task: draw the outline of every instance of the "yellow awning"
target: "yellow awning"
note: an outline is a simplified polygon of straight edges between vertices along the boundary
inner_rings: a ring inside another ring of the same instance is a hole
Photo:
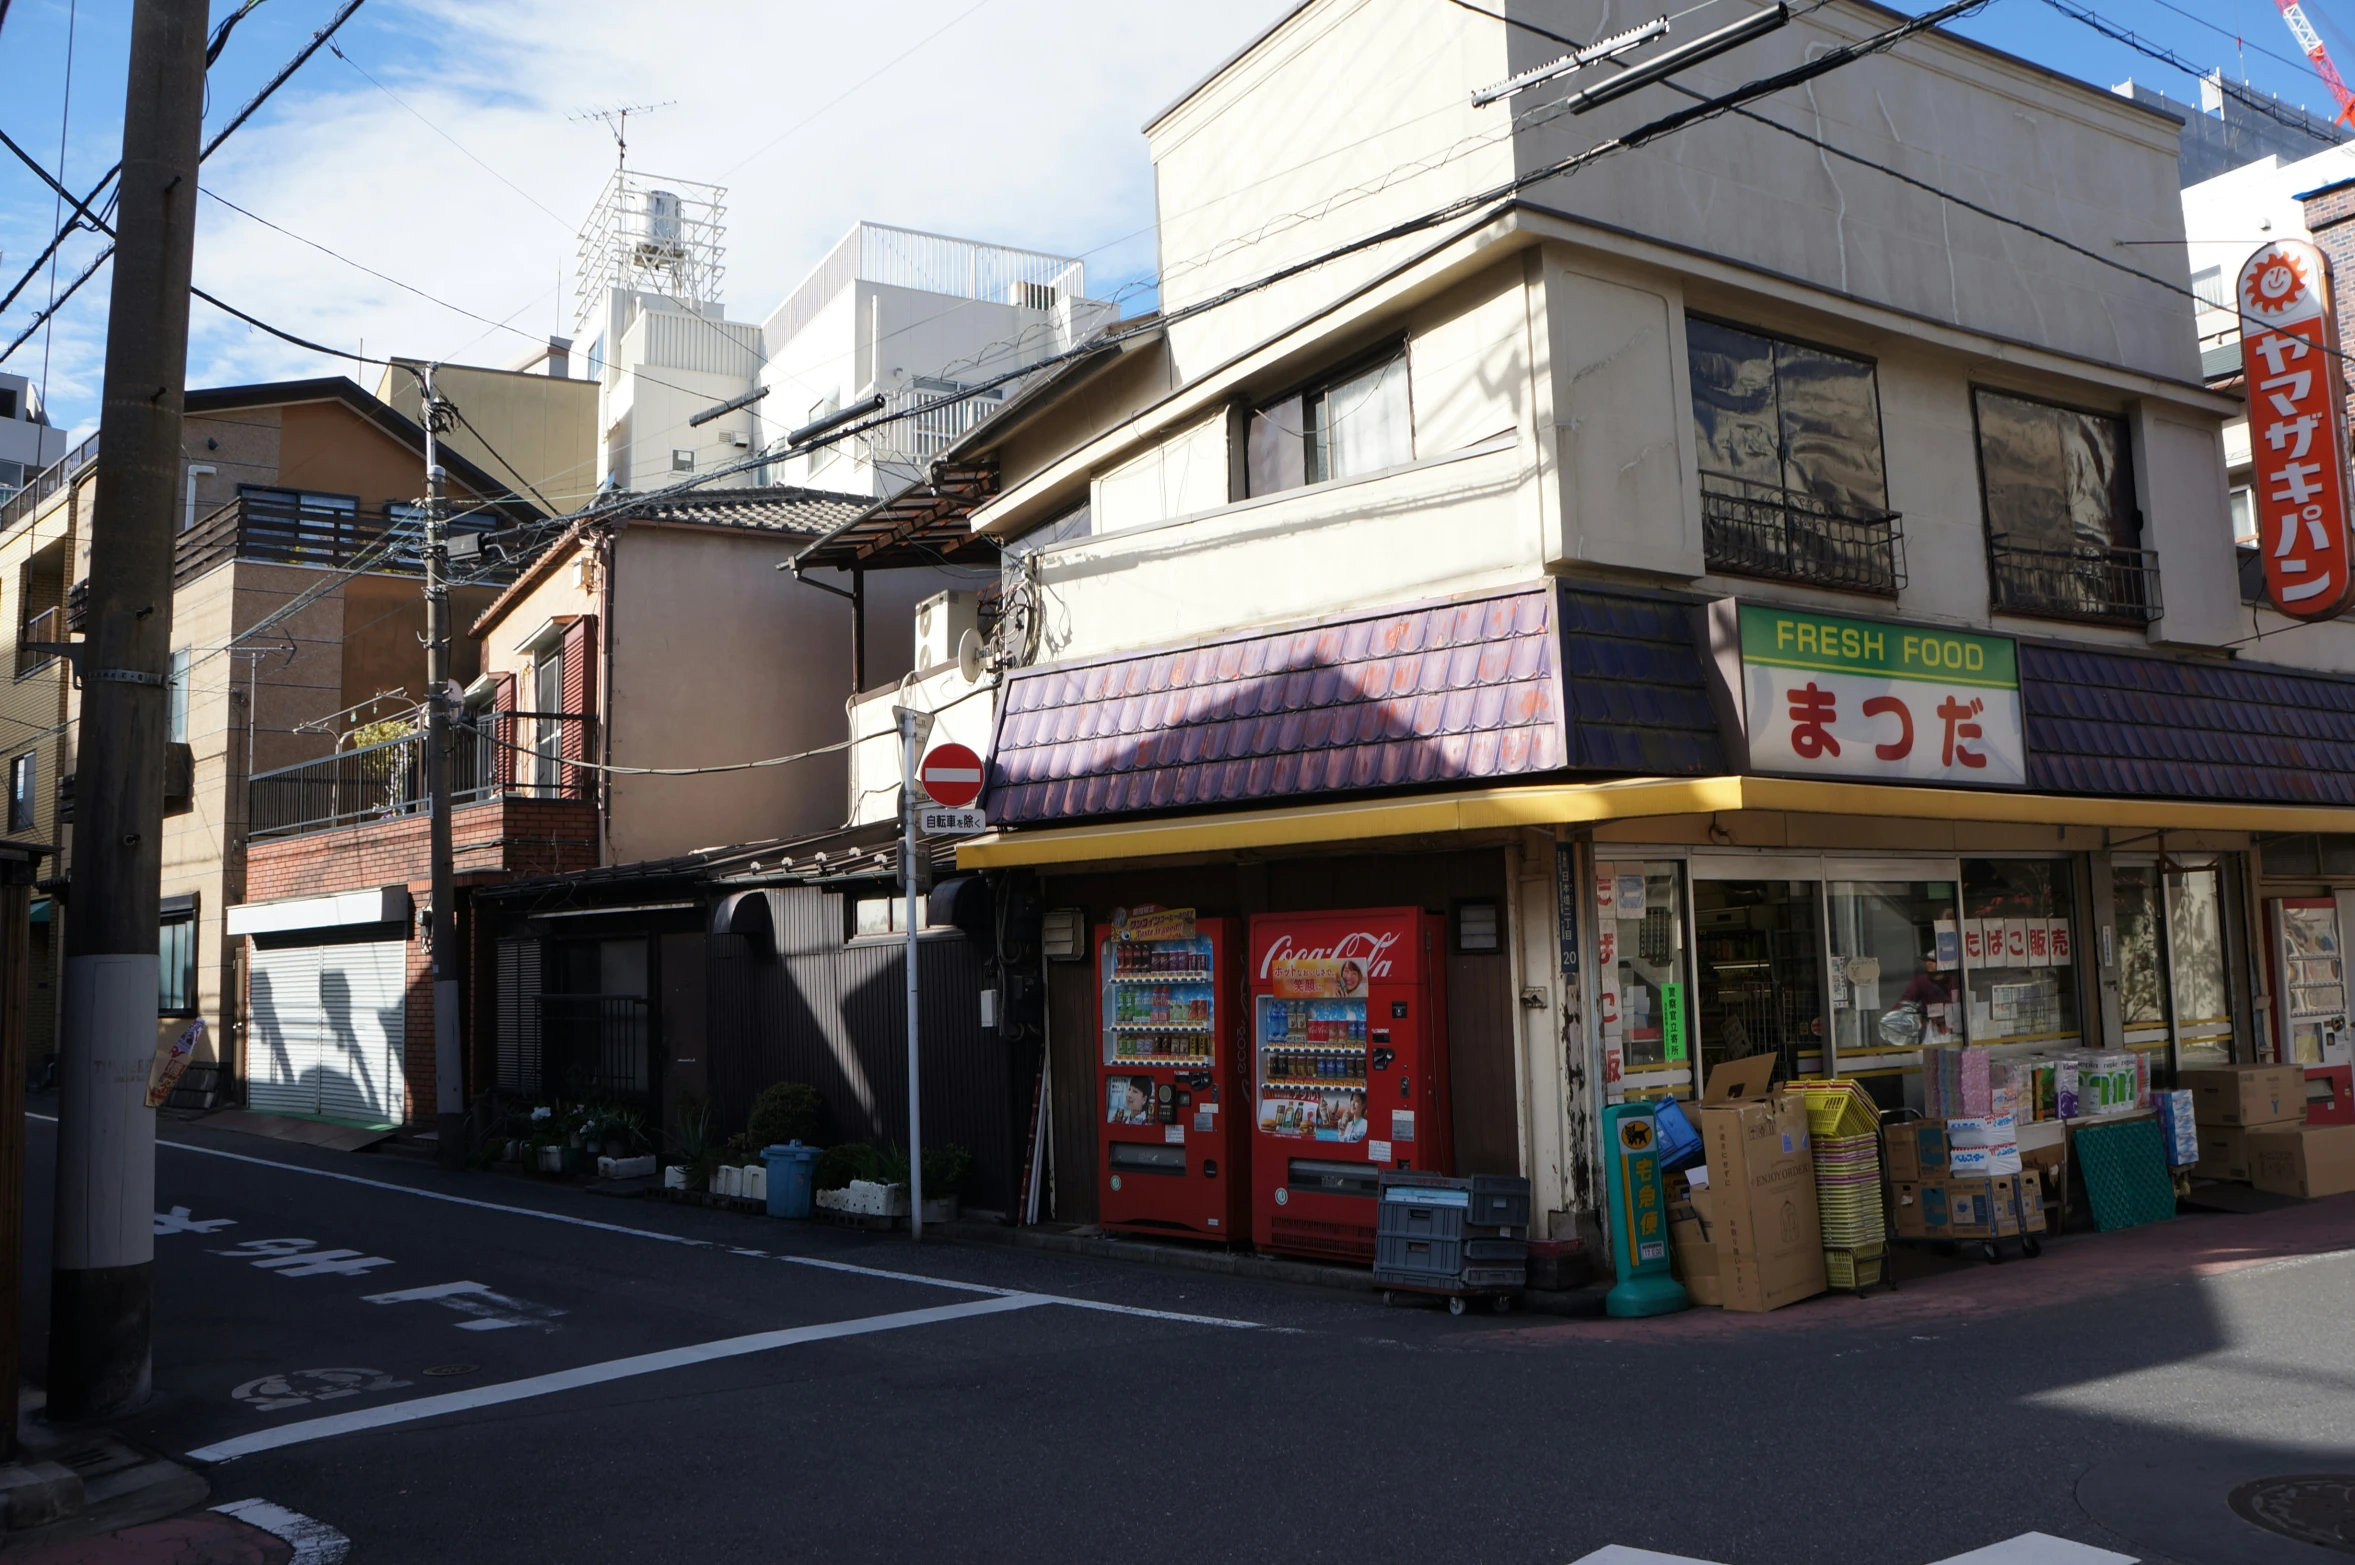
[[[1783,778],[1722,776],[1696,779],[1635,779],[1585,784],[1538,785],[1170,818],[989,833],[960,845],[956,860],[965,869],[1089,863],[1332,844],[1349,841],[1749,810],[1998,823],[2098,826],[2149,830],[2355,833],[2355,808],[2202,802],[1961,790]]]

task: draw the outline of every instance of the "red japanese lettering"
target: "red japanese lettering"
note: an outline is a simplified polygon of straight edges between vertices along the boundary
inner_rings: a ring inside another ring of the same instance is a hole
[[[1937,714],[1945,724],[1941,764],[1950,768],[1958,763],[1967,768],[1984,768],[1987,764],[1987,755],[1966,748],[1961,741],[1981,739],[1983,735],[1981,723],[1966,721],[1984,711],[1983,698],[1973,698],[1967,705],[1958,698],[1949,696],[1937,707]]]
[[[1880,760],[1887,762],[1902,760],[1910,753],[1914,732],[1910,711],[1902,701],[1892,696],[1877,696],[1862,703],[1862,712],[1869,717],[1894,715],[1899,721],[1899,735],[1894,741],[1876,744],[1875,753]]]
[[[1829,731],[1829,726],[1836,718],[1836,692],[1821,689],[1811,680],[1807,685],[1788,693],[1790,715],[1793,726],[1791,740],[1793,751],[1802,758],[1814,759],[1828,753],[1836,758],[1841,753],[1838,741]]]

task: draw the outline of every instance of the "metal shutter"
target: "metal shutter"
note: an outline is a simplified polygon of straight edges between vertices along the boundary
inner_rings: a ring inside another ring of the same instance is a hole
[[[309,1114],[319,1113],[320,1036],[318,1010],[320,948],[302,946],[252,950],[249,965],[249,1020],[246,1069],[248,1106],[252,1111]]]
[[[540,1090],[541,1054],[538,1000],[542,990],[542,953],[539,939],[510,939],[497,942],[497,994],[496,1035],[498,1083],[502,1090],[531,1095]]]
[[[322,1026],[322,1066],[319,1112],[329,1117],[369,1124],[399,1124],[405,1116],[404,1059],[407,943],[399,940],[320,946],[318,989]]]

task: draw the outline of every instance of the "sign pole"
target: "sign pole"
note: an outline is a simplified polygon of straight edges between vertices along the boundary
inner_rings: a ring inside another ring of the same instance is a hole
[[[904,929],[905,953],[910,1229],[912,1239],[921,1240],[923,1228],[922,1152],[919,1074],[920,985],[918,936],[917,813],[917,757],[930,725],[926,715],[902,707],[896,711],[903,750],[902,829],[901,865],[905,899]]]

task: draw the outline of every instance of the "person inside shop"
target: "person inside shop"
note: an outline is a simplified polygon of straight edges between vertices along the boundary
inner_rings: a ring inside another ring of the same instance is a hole
[[[1918,1019],[1920,1040],[1924,1042],[1943,1042],[1950,1034],[1949,1019],[1953,1014],[1956,997],[1947,977],[1939,972],[1933,954],[1926,954],[1920,959],[1919,969],[1909,981],[1899,998],[1900,1007]]]

